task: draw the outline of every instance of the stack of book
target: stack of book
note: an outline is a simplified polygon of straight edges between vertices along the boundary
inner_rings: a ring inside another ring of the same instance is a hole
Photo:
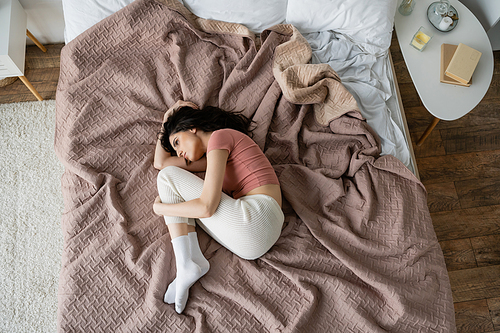
[[[459,45],[446,44],[442,44],[441,49],[441,60],[440,81],[444,83],[466,86],[470,86],[472,82],[471,81],[472,76],[482,54],[482,53],[464,44],[460,43]]]

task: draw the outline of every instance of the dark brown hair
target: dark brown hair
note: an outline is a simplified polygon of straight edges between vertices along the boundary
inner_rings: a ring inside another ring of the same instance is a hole
[[[163,148],[171,153],[176,153],[170,143],[169,138],[172,134],[189,130],[195,128],[206,132],[210,132],[221,129],[230,128],[241,132],[247,135],[251,135],[250,125],[254,122],[239,112],[229,112],[216,107],[208,106],[202,109],[195,109],[186,106],[180,108],[172,113],[163,125],[160,135],[160,141]]]

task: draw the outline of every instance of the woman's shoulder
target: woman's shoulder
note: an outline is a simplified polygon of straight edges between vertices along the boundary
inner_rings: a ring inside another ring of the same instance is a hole
[[[236,137],[247,136],[247,135],[237,130],[230,128],[225,128],[214,131],[213,133],[217,133],[226,135],[230,135]]]
[[[220,129],[212,132],[209,139],[207,148],[207,152],[208,152],[214,149],[226,149],[230,152],[233,150],[237,139],[232,131],[227,131],[227,129]]]
[[[249,146],[255,145],[255,142],[246,134],[234,129],[228,128],[223,128],[225,129],[220,129],[213,132],[209,140],[209,150],[215,149],[215,147],[224,147],[230,151],[234,149],[239,150]]]
[[[248,139],[253,141],[249,136],[244,133],[240,132],[240,131],[229,128],[223,128],[225,129],[220,129],[213,132],[211,136],[211,139],[220,140],[230,140],[234,142],[247,141]]]

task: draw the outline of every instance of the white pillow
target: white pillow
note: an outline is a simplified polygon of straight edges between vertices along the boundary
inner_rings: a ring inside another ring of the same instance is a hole
[[[75,38],[80,34],[95,24],[119,10],[123,8],[135,0],[84,0],[62,0],[65,28],[64,35],[66,44]]]
[[[287,4],[287,0],[240,0],[236,1],[226,0],[178,0],[182,3],[192,12],[196,15],[203,18],[243,24],[255,33],[259,33],[267,28],[285,21]],[[62,0],[65,25],[65,42],[68,43],[80,34],[95,24],[134,1],[135,0]]]
[[[288,0],[288,5],[286,17],[286,22],[295,26],[300,32],[305,33],[332,30],[343,34],[358,44],[362,45],[371,53],[376,53],[387,50],[391,43],[392,33],[395,14],[398,0]]]
[[[243,24],[248,28],[255,33],[259,33],[268,28],[274,25],[285,22],[287,7],[287,0],[208,0],[183,0],[184,5],[193,13],[199,17],[207,19]]]

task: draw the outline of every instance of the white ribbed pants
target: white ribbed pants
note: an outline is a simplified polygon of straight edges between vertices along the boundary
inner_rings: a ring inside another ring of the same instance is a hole
[[[284,215],[279,205],[272,197],[265,195],[250,195],[235,199],[222,192],[221,201],[216,211],[211,217],[199,219],[198,223],[211,237],[235,254],[244,259],[253,260],[265,254],[275,243],[279,238],[284,220]],[[204,181],[189,171],[170,165],[159,172],[157,180],[159,195],[163,203],[179,203],[201,197]],[[164,216],[166,224],[177,223],[185,223],[195,226],[195,220],[182,217],[176,217]]]

